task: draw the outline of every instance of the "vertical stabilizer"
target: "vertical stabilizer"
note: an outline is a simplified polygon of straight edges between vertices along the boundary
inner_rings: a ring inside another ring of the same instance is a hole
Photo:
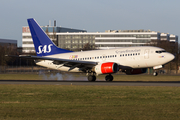
[[[31,34],[33,41],[37,56],[45,56],[57,54],[63,53],[74,52],[72,51],[71,51],[59,48],[54,44],[42,29],[38,24],[32,17],[31,19],[26,20],[28,21],[28,22],[31,33]]]

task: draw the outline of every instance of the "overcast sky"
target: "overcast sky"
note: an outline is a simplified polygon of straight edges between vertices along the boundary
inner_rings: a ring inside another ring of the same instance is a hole
[[[57,26],[80,29],[84,29],[90,32],[103,32],[106,30],[130,30],[141,29],[157,31],[173,34],[180,36],[180,0],[0,0],[0,39],[13,39],[18,40],[18,46],[22,46],[22,26],[28,26],[27,21],[28,18],[35,18],[38,23],[42,26],[48,25],[50,19],[53,26],[53,20],[57,20]]]

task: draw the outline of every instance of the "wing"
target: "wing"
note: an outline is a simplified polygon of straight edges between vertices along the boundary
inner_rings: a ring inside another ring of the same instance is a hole
[[[64,66],[71,68],[69,70],[69,71],[77,67],[78,68],[80,68],[80,70],[85,71],[91,69],[98,64],[97,62],[85,61],[74,60],[66,59],[57,58],[47,57],[32,56],[22,55],[17,56],[11,55],[7,55],[5,56],[12,57],[24,58],[28,59],[41,60],[48,60],[53,61],[53,64]]]

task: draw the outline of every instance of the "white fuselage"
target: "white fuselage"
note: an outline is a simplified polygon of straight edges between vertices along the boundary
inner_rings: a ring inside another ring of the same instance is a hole
[[[148,68],[166,64],[167,63],[173,59],[174,59],[174,56],[163,49],[157,47],[145,46],[143,47],[128,47],[116,49],[100,50],[84,51],[78,52],[74,52],[59,54],[49,56],[45,56],[48,57],[57,58],[74,60],[83,61],[91,61],[96,62],[99,64],[105,63],[108,62],[113,62],[117,63],[120,67],[120,69],[133,68],[133,69],[140,68]],[[53,61],[47,60],[42,60],[35,63],[38,65],[46,67],[63,71],[68,71],[69,69],[69,67],[65,67],[60,64],[60,65],[53,64]],[[77,68],[75,68],[68,72],[82,72]]]

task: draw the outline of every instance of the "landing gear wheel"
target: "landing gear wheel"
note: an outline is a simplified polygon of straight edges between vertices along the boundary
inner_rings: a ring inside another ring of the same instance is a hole
[[[96,81],[96,76],[94,75],[89,75],[88,77],[88,81],[92,81],[90,82],[95,81]]]
[[[159,74],[156,72],[154,72],[153,75],[156,76]]]
[[[113,76],[110,74],[106,76],[105,79],[107,81],[113,81]]]

